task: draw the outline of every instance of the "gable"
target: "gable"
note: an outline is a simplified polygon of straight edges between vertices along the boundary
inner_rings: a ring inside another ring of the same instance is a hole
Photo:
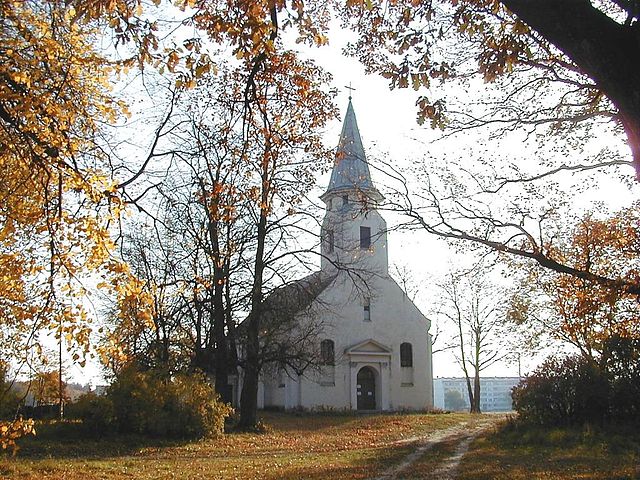
[[[372,339],[368,339],[345,349],[345,354],[355,355],[353,354],[383,355],[387,356],[392,354],[392,349]]]

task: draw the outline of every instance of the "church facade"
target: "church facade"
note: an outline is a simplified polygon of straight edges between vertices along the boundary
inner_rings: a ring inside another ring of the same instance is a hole
[[[314,286],[313,296],[305,309],[298,314],[301,323],[308,323],[306,316],[313,315],[321,333],[317,337],[317,352],[319,367],[307,369],[301,374],[283,370],[264,371],[259,390],[258,407],[266,407],[379,411],[408,409],[419,411],[433,406],[433,389],[430,323],[388,273],[387,229],[385,221],[376,207],[383,198],[372,182],[350,97],[336,155],[336,159],[327,191],[320,197],[326,206],[322,227],[321,270],[300,281]]]

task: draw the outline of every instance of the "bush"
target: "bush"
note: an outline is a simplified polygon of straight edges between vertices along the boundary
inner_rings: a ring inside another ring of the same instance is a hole
[[[113,403],[110,398],[103,396],[99,396],[94,393],[90,392],[79,397],[75,402],[68,405],[65,410],[66,417],[72,419],[78,419],[82,420],[83,425],[88,432],[101,433],[99,434],[109,433],[114,430],[115,422],[115,415]]]
[[[640,419],[640,338],[626,338],[615,336],[608,339],[605,345],[603,355],[605,359],[605,367],[610,385],[609,403],[612,416],[615,420],[626,422],[631,418]]]
[[[611,421],[621,423],[638,422],[640,418],[640,339],[613,336],[604,342],[602,353],[597,363],[579,356],[570,356],[562,358],[554,357],[549,358],[531,375],[522,381],[513,391],[514,409],[519,413],[522,420],[531,423],[546,425],[564,425]]]
[[[19,395],[13,389],[9,389],[6,385],[0,385],[0,389],[2,389],[2,392],[0,392],[0,420],[13,420],[18,412],[21,399]]]
[[[596,365],[579,356],[569,356],[564,358],[550,357],[533,374],[521,381],[512,394],[515,408],[523,421],[545,425],[565,425],[589,422],[603,422],[608,414],[609,385],[605,376]]]
[[[140,434],[170,438],[197,438],[217,435],[223,432],[225,418],[233,412],[232,408],[221,402],[203,375],[188,375],[180,374],[170,378],[159,372],[141,372],[134,369],[126,369],[109,388],[105,397],[98,397],[94,395],[84,395],[73,408],[89,429],[93,429],[97,432],[111,432]]]

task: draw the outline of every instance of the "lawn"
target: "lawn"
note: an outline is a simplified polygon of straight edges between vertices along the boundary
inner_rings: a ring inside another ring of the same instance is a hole
[[[474,422],[469,414],[392,414],[370,415],[300,415],[264,412],[262,420],[271,428],[264,434],[238,433],[196,442],[160,442],[138,437],[112,437],[99,440],[81,437],[76,425],[40,425],[38,436],[24,441],[16,459],[5,456],[0,458],[0,476],[4,478],[81,480],[127,478],[143,479],[162,478],[201,479],[328,479],[335,480],[369,478],[399,461],[411,450],[411,438],[458,424]]]
[[[573,479],[590,480],[625,480],[640,479],[640,432],[631,426],[623,426],[602,428],[590,426],[545,429],[540,427],[524,427],[513,424],[508,424],[502,429],[480,437],[474,442],[462,461],[458,473],[458,480],[533,480],[542,479],[565,480]]]

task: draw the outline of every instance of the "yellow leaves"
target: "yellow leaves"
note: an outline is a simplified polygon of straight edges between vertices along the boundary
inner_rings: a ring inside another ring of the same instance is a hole
[[[196,0],[180,0],[176,2],[176,5],[183,11],[188,8],[194,8],[196,4]]]
[[[636,204],[608,218],[600,218],[594,213],[585,216],[576,225],[568,238],[556,244],[550,252],[560,262],[582,272],[582,276],[559,274],[542,284],[551,299],[552,309],[560,320],[559,329],[565,339],[570,339],[575,345],[586,345],[597,351],[604,341],[613,335],[636,336],[640,333],[640,325],[637,320],[640,312],[637,296],[628,289],[638,285],[640,278],[640,251],[637,247],[640,236],[640,206]],[[610,279],[607,284],[596,278]]]
[[[35,435],[36,433],[33,419],[26,420],[19,418],[10,422],[0,422],[0,445],[3,450],[11,449],[14,456],[19,449],[17,442],[19,439],[27,435]]]
[[[12,236],[15,231],[14,222],[11,218],[7,218],[9,219],[6,219],[5,223],[0,231],[0,242],[4,242]]]

